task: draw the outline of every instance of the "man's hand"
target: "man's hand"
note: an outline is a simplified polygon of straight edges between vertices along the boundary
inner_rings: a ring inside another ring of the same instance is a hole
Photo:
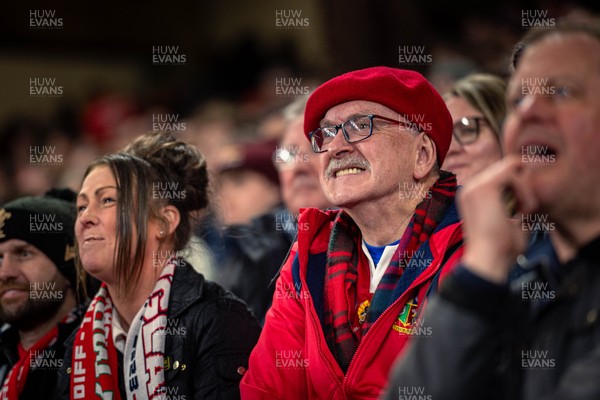
[[[511,220],[507,212],[507,192],[516,202],[516,210],[524,214],[534,212],[537,207],[537,201],[534,197],[526,178],[527,170],[519,157],[512,155],[494,164],[474,177],[458,194],[458,205],[463,217],[463,228],[466,239],[466,245],[463,261],[464,265],[479,276],[495,283],[500,284],[505,283],[507,275],[517,256],[525,250],[527,243],[527,238],[522,231],[520,221]]]

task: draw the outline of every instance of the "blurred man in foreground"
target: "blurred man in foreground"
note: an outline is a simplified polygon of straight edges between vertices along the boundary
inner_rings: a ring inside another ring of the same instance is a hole
[[[464,228],[468,243],[462,263],[447,280],[423,317],[432,331],[430,339],[415,338],[396,368],[386,399],[397,399],[399,394],[415,393],[435,399],[600,399],[600,319],[600,165],[598,133],[600,129],[600,24],[594,21],[586,23],[566,22],[553,28],[529,33],[523,40],[524,46],[507,91],[508,113],[504,128],[504,146],[508,157],[475,177],[464,187],[459,204],[464,217]],[[546,224],[550,240],[536,243],[526,251],[527,237],[524,233],[536,224]],[[507,218],[506,209],[513,202],[522,216],[517,225]],[[512,279],[507,278],[515,261],[528,273]]]

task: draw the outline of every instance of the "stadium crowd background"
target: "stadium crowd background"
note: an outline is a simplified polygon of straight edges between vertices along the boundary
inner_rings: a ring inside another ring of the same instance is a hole
[[[259,138],[280,138],[284,128],[283,107],[324,80],[350,70],[381,64],[423,72],[442,93],[455,80],[474,71],[491,72],[505,77],[513,47],[529,27],[527,21],[550,21],[565,16],[583,18],[597,12],[598,5],[568,1],[447,2],[441,5],[433,1],[288,1],[272,0],[257,2],[230,0],[219,2],[106,2],[90,4],[66,0],[49,5],[41,1],[4,4],[0,34],[0,204],[22,195],[37,195],[56,185],[78,190],[85,167],[98,156],[125,146],[134,138],[149,130],[170,130],[199,147],[213,172],[227,160],[227,145]]]

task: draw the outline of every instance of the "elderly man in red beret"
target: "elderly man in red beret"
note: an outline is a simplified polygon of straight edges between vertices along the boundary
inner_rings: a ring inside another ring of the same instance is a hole
[[[278,277],[272,306],[267,315],[263,332],[251,356],[249,368],[242,381],[241,390],[243,399],[372,399],[380,395],[394,360],[411,336],[429,334],[425,321],[416,319],[430,294],[435,292],[440,281],[462,253],[462,235],[454,199],[456,191],[456,176],[440,170],[451,140],[452,119],[441,97],[427,80],[417,72],[385,67],[374,67],[344,74],[328,81],[315,90],[307,102],[304,129],[314,152],[318,153],[321,185],[329,201],[340,209],[325,211],[306,209],[301,212],[298,223],[298,236]]]

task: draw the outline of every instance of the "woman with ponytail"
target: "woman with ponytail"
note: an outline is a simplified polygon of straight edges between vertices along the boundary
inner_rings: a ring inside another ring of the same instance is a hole
[[[207,173],[204,158],[194,147],[179,141],[166,133],[151,133],[142,136],[120,153],[103,156],[88,167],[77,200],[77,218],[75,230],[78,247],[80,272],[90,274],[104,283],[91,302],[81,327],[72,338],[67,354],[67,374],[61,382],[62,398],[86,399],[95,394],[102,398],[125,399],[239,399],[239,381],[246,369],[249,354],[256,342],[260,331],[259,325],[242,301],[196,272],[185,258],[184,250],[191,237],[193,215],[207,206]]]

